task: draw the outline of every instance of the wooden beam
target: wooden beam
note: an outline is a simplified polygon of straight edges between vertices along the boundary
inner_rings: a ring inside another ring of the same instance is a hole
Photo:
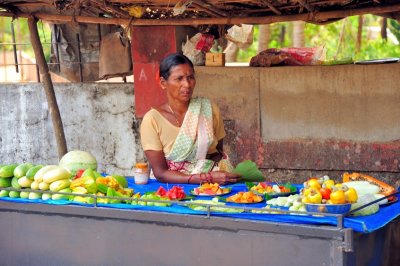
[[[269,24],[278,22],[297,21],[299,20],[307,22],[319,24],[332,19],[338,19],[350,16],[368,14],[382,14],[400,11],[400,4],[394,4],[392,5],[357,9],[347,10],[339,10],[322,12],[308,13],[292,15],[271,16],[261,17],[235,17],[213,18],[196,18],[174,19],[134,19],[131,24],[133,26],[164,26],[171,25],[175,26],[184,25],[198,25],[217,24],[221,25],[240,24]],[[82,16],[69,16],[40,13],[29,14],[25,13],[19,13],[1,12],[0,10],[0,16],[17,17],[26,17],[34,16],[39,19],[56,23],[70,23],[74,22],[83,23],[108,24],[123,25],[128,25],[130,20],[129,19],[115,18],[106,18]]]
[[[67,153],[67,147],[64,132],[63,125],[60,114],[54,90],[53,85],[46,60],[44,54],[37,27],[37,19],[30,17],[28,20],[28,25],[30,33],[30,38],[33,49],[35,54],[36,62],[37,62],[43,83],[46,96],[53,125],[57,146],[59,160],[63,155]]]

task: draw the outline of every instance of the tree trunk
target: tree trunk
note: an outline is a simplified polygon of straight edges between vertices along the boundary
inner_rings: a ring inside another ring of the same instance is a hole
[[[305,45],[305,39],[304,34],[305,22],[301,21],[297,21],[293,22],[293,46],[296,47],[304,47]]]
[[[286,27],[287,26],[283,25],[282,24],[279,38],[279,39],[280,44],[283,48],[285,39],[286,31]]]
[[[266,25],[261,25],[259,26],[259,30],[258,49],[258,53],[260,53],[262,51],[267,49],[269,45],[270,37],[270,25],[268,24],[264,24]]]
[[[361,14],[358,18],[358,29],[357,33],[356,48],[356,53],[358,53],[360,51],[362,42],[362,35],[363,21],[363,17]]]
[[[384,41],[387,41],[387,18],[382,18],[381,25],[381,36]]]
[[[47,99],[49,109],[52,120],[57,146],[59,159],[67,153],[67,147],[64,132],[63,125],[60,114],[54,90],[53,85],[46,60],[44,55],[42,45],[39,36],[37,26],[37,20],[31,17],[32,18],[28,18],[28,25],[30,33],[30,38],[33,49],[35,54],[35,58],[40,71],[44,87],[45,94]]]

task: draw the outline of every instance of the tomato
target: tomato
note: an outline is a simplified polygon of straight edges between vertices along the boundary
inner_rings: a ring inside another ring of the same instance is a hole
[[[331,190],[328,188],[322,188],[319,190],[321,194],[323,199],[329,200],[330,198]]]

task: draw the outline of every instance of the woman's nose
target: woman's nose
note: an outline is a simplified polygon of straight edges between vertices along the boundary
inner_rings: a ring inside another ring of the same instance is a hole
[[[190,77],[186,77],[182,79],[182,82],[184,86],[190,86],[191,82],[191,78]]]

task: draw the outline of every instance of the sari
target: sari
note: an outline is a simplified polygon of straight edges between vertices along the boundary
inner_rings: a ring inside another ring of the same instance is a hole
[[[205,98],[197,97],[191,99],[190,103],[180,130],[171,150],[166,156],[166,160],[168,165],[169,170],[176,170],[188,174],[209,173],[210,171],[221,170],[218,166],[218,164],[224,165],[224,170],[228,170],[230,164],[226,155],[224,155],[224,158],[218,163],[212,160],[206,159],[207,153],[208,150],[213,141],[214,134],[213,123],[213,118],[211,102]]]

